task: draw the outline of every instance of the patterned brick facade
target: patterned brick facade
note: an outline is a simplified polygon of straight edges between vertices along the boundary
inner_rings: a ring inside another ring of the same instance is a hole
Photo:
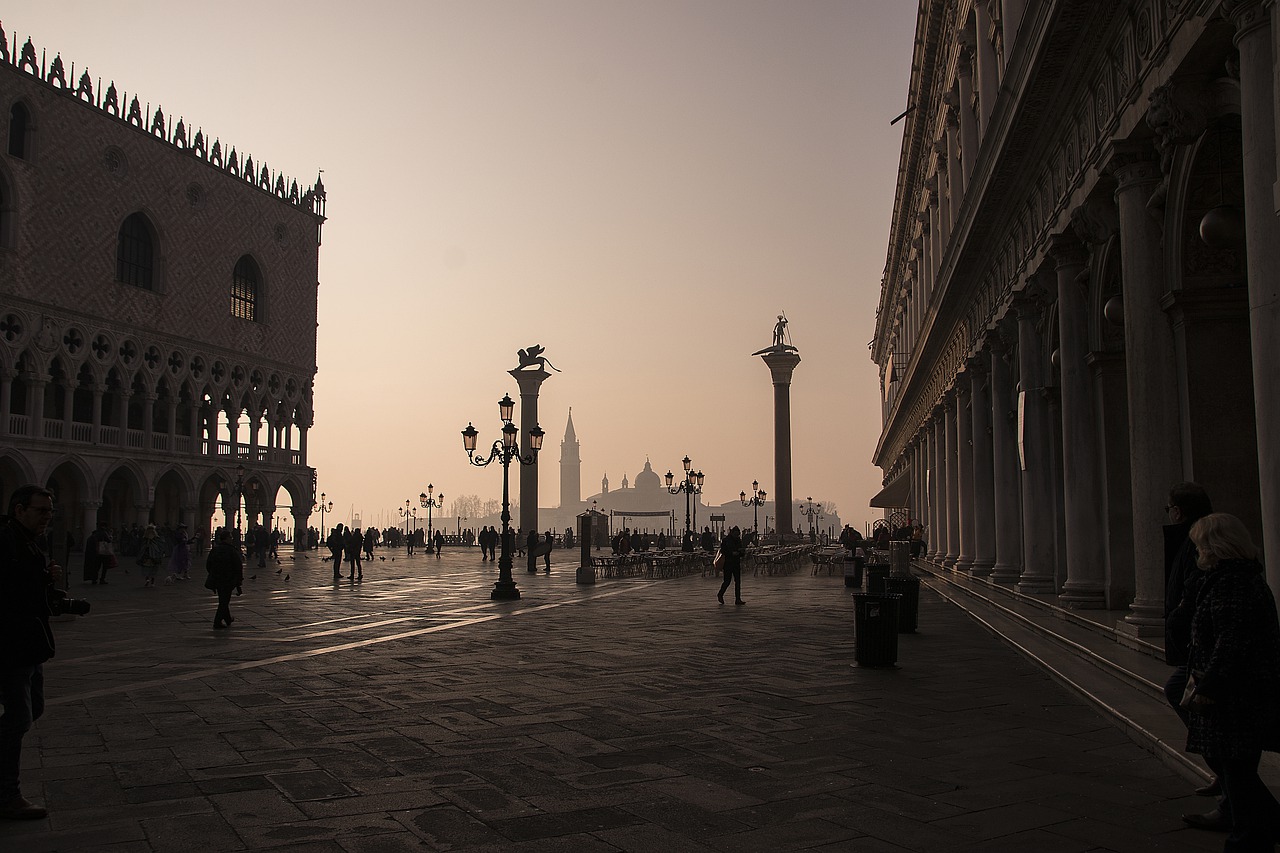
[[[316,368],[318,254],[325,199],[322,183],[300,194],[296,183],[208,139],[112,88],[96,92],[87,73],[70,85],[61,59],[37,61],[32,43],[9,45],[0,30],[0,110],[4,147],[0,157],[0,499],[22,482],[48,483],[58,494],[62,529],[80,542],[99,519],[117,525],[151,520],[206,531],[222,521],[219,505],[233,505],[238,465],[242,466],[247,514],[269,524],[280,487],[290,494],[297,526],[305,528],[312,504],[313,471],[306,465],[306,436],[313,419],[312,382]],[[149,288],[126,282],[117,260],[131,216],[149,240]],[[232,314],[233,270],[251,269],[252,318]]]

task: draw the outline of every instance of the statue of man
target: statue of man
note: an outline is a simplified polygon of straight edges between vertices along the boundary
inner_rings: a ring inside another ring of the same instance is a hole
[[[788,322],[784,315],[778,315],[777,322],[774,329],[773,338],[773,342],[775,346],[781,346],[785,344],[784,337],[785,329]]]

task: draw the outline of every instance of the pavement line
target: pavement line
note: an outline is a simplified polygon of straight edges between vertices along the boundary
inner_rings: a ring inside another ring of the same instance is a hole
[[[46,700],[46,706],[63,705],[100,697],[159,687],[168,684],[189,681],[304,659],[332,653],[346,651],[474,625],[505,618],[608,598],[641,588],[656,585],[657,580],[643,584],[631,585],[618,589],[581,598],[571,599],[460,620],[453,622],[301,652],[279,655],[252,661],[224,664],[162,678],[110,687]]]

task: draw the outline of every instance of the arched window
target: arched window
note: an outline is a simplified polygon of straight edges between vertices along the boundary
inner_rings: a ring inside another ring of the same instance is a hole
[[[135,213],[126,218],[119,232],[117,251],[117,280],[123,283],[129,284],[149,290],[153,290],[154,270],[154,245],[151,228],[145,216],[140,213]]]
[[[231,293],[231,316],[256,322],[258,315],[258,306],[261,278],[258,266],[250,256],[244,255],[237,262],[234,269]]]
[[[11,108],[9,118],[9,132],[8,153],[13,156],[25,159],[28,157],[28,140],[29,114],[25,106],[20,103],[15,103]]]

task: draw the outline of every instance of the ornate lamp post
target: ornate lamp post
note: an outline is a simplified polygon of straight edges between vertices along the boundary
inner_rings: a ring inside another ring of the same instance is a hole
[[[326,512],[330,512],[334,509],[332,500],[326,500],[326,494],[322,492],[318,503],[313,505],[313,511],[318,509],[321,514],[320,540],[323,542],[326,536],[325,517]]]
[[[406,540],[410,535],[410,519],[417,519],[417,508],[412,506],[412,502],[406,498],[405,504],[403,508],[397,508],[398,513],[405,519],[405,530]]]
[[[236,469],[236,480],[233,485],[231,497],[235,502],[236,507],[235,518],[235,525],[237,540],[241,539],[242,513],[242,506],[245,486],[244,477],[246,470],[242,464],[237,464]],[[256,481],[250,483],[250,490],[256,493],[258,485]],[[227,484],[222,481],[221,486],[225,489]],[[224,521],[225,519],[225,504],[224,506]]]
[[[442,492],[437,496],[433,496],[434,488],[432,484],[429,484],[427,493],[420,493],[420,506],[428,510],[428,526],[427,539],[429,543],[433,535],[432,528],[432,509],[443,507],[444,496]]]
[[[492,600],[517,600],[521,596],[512,576],[509,483],[509,466],[513,460],[523,467],[536,464],[545,433],[536,423],[529,431],[530,451],[527,455],[520,455],[518,440],[519,429],[512,422],[514,402],[507,394],[498,402],[502,422],[501,439],[495,441],[487,459],[476,455],[478,432],[470,422],[463,432],[464,446],[470,463],[478,467],[484,467],[496,461],[502,464],[503,478],[501,552],[499,559],[499,578],[491,594]]]
[[[801,508],[801,513],[809,518],[809,533],[811,542],[816,542],[816,537],[814,523],[816,518],[820,522],[823,517],[822,506],[820,502],[814,503],[811,497],[806,497],[806,504]]]
[[[665,476],[666,485],[669,492],[673,494],[686,493],[686,509],[685,530],[686,534],[690,533],[690,512],[692,495],[701,494],[704,481],[704,474],[700,471],[695,472],[691,470],[691,460],[687,455],[682,461],[685,473],[684,477],[678,486],[674,486],[674,474],[669,470]]]
[[[749,506],[753,507],[753,532],[758,533],[758,509],[766,502],[766,492],[758,489],[758,481],[753,481],[753,496],[749,499],[744,491],[740,492],[740,501],[743,506]]]

